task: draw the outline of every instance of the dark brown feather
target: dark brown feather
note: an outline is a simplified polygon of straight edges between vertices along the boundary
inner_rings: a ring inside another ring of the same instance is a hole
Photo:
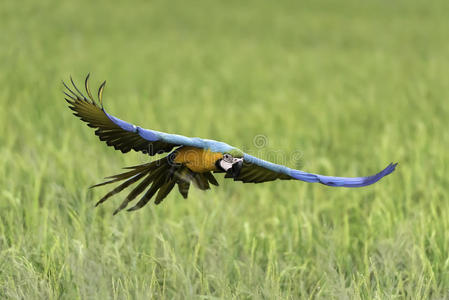
[[[96,203],[96,207],[97,206],[105,201],[112,196],[120,192],[127,187],[141,179],[146,173],[141,173],[130,179],[121,184],[108,193]]]
[[[203,174],[212,185],[219,186],[219,184],[211,172],[207,172],[203,173]]]
[[[162,185],[164,182],[164,178],[161,176],[155,180],[150,188],[145,194],[139,201],[135,206],[127,210],[128,211],[133,211],[141,208],[146,205],[153,196]]]
[[[64,99],[68,102],[70,109],[74,111],[74,115],[78,117],[87,124],[90,128],[96,128],[95,133],[101,140],[106,142],[108,146],[111,146],[125,154],[131,150],[139,151],[151,155],[169,152],[175,147],[179,145],[158,141],[149,141],[144,139],[136,132],[129,132],[122,129],[108,118],[102,108],[102,96],[105,85],[104,81],[98,91],[98,98],[100,102],[100,106],[95,102],[90,91],[88,82],[89,74],[85,81],[85,88],[88,98],[77,87],[72,79],[70,79],[74,89],[69,88],[63,81],[63,84],[66,89],[63,93],[68,97]]]
[[[188,192],[190,187],[190,183],[185,181],[179,181],[177,182],[178,186],[178,189],[180,193],[183,197],[185,199],[187,199],[188,195]]]
[[[253,164],[245,163],[242,168],[238,177],[233,179],[236,181],[241,181],[244,183],[260,183],[269,181],[273,181],[278,179],[285,180],[289,180],[293,178],[285,174],[275,172],[265,168]],[[224,178],[233,178],[232,174],[226,173]]]
[[[175,184],[175,180],[172,179],[167,182],[160,188],[156,197],[155,202],[156,205],[160,204],[163,200],[170,192],[173,188]]]
[[[122,202],[118,208],[114,211],[113,215],[117,214],[120,210],[125,209],[129,202],[133,200],[145,190],[154,179],[154,177],[150,174],[134,188]]]

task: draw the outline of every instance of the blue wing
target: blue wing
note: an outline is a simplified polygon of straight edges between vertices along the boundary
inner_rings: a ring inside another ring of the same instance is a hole
[[[272,163],[244,153],[244,165],[238,178],[235,179],[245,182],[252,182],[256,183],[274,180],[277,179],[295,179],[307,182],[318,182],[325,185],[337,187],[361,187],[373,184],[394,171],[397,165],[398,164],[391,164],[380,172],[374,175],[366,177],[341,177],[327,176],[309,173],[302,171],[289,168],[285,166]]]
[[[72,79],[73,90],[63,83],[66,89],[65,94],[67,96],[66,100],[76,116],[87,123],[91,127],[96,128],[95,134],[99,136],[100,140],[104,141],[110,146],[125,153],[131,150],[139,151],[153,155],[166,152],[170,152],[173,148],[180,146],[189,146],[206,149],[209,149],[214,152],[228,152],[234,148],[225,143],[206,139],[185,137],[185,136],[174,134],[170,134],[153,130],[148,130],[119,119],[107,113],[103,108],[101,99],[105,83],[101,84],[98,94],[100,105],[95,102],[90,91],[88,83],[89,76],[87,76],[85,82],[85,90],[88,98],[78,89]]]

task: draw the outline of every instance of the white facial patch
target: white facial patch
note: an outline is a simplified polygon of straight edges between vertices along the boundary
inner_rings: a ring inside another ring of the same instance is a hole
[[[220,166],[223,170],[227,171],[232,168],[232,163],[224,160],[222,159],[219,164],[220,164]]]
[[[243,158],[231,158],[227,157],[223,159],[222,159],[219,164],[220,164],[221,168],[223,168],[223,170],[227,171],[232,168],[232,165],[238,162],[243,162]]]

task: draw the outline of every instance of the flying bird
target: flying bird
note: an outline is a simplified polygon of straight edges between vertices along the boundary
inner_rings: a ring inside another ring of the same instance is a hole
[[[328,186],[339,187],[361,187],[373,184],[394,171],[397,164],[392,163],[379,173],[366,177],[335,177],[309,173],[269,162],[250,155],[237,148],[223,142],[195,137],[194,138],[147,129],[140,127],[119,119],[107,113],[103,106],[102,97],[106,81],[100,85],[97,96],[98,103],[94,100],[89,87],[89,74],[85,80],[85,91],[86,97],[70,78],[72,89],[63,82],[65,89],[64,93],[70,109],[74,111],[74,115],[78,117],[90,127],[95,128],[95,134],[108,145],[124,153],[134,150],[152,156],[159,154],[168,153],[165,157],[140,165],[124,168],[128,171],[112,176],[106,177],[107,181],[91,186],[96,187],[122,181],[124,181],[97,202],[96,206],[130,186],[136,184],[113,214],[115,214],[127,207],[129,203],[142,194],[140,200],[127,211],[134,211],[146,205],[155,194],[155,204],[160,204],[176,185],[183,198],[187,198],[189,189],[191,184],[202,190],[210,189],[210,185],[219,185],[212,173],[225,173],[224,177],[245,183],[259,183],[277,180],[299,180],[312,183],[317,182]]]

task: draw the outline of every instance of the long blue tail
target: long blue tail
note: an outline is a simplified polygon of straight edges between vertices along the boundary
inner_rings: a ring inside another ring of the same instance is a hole
[[[337,187],[361,187],[365,186],[370,185],[378,181],[385,176],[391,173],[396,169],[397,163],[392,163],[385,168],[385,169],[378,173],[374,175],[366,177],[337,177],[314,174],[309,173],[297,170],[292,170],[290,174],[293,178],[304,181],[309,182],[318,182],[325,185]]]

